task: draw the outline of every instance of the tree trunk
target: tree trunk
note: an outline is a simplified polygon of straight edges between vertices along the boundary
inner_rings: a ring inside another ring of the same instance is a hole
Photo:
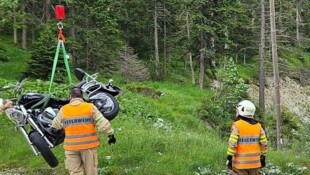
[[[193,65],[192,52],[193,51],[189,50],[189,61],[191,73],[191,79],[192,85],[195,85],[195,74]],[[190,33],[189,18],[189,13],[187,12],[186,16],[186,20],[187,36],[188,40],[190,40]]]
[[[22,31],[22,48],[25,49],[27,48],[27,30],[25,22],[25,19],[23,19],[23,23],[24,23]]]
[[[300,43],[300,1],[297,1],[296,4],[296,41],[299,46]]]
[[[270,16],[271,36],[272,49],[273,67],[274,77],[275,97],[275,105],[277,120],[277,149],[281,149],[282,147],[282,136],[281,131],[282,121],[280,103],[280,96],[279,77],[278,63],[277,44],[276,32],[275,17],[275,11],[274,0],[270,0]]]
[[[23,26],[22,31],[22,48],[25,49],[27,48],[27,27],[26,20],[25,5],[25,1],[23,0],[22,3],[23,3],[22,6],[22,14],[23,12],[22,21]]]
[[[199,84],[201,89],[205,88],[204,87],[205,77],[205,50],[206,45],[205,47],[205,42],[203,33],[201,30],[200,35],[200,41],[201,45],[200,52],[200,69]]]
[[[17,9],[13,8],[13,28],[14,42],[13,40],[14,44],[17,44],[18,40],[17,39],[17,35],[16,20],[16,10]]]
[[[244,56],[243,59],[245,65],[246,63],[246,51],[247,49],[245,47],[244,52]]]
[[[89,38],[87,33],[86,40],[86,69],[90,69],[91,66],[90,62],[91,62],[89,54],[90,53],[89,48],[90,50]],[[87,15],[86,18],[86,28],[89,28],[89,20]]]
[[[282,19],[283,11],[283,7],[282,3],[283,5],[282,0],[279,0],[279,15],[280,13],[279,18],[279,29],[282,29],[283,25]]]
[[[51,0],[46,0],[45,7],[45,17],[46,21],[45,21],[46,23],[49,19],[50,21],[50,15],[51,17],[50,12],[51,4]]]
[[[75,49],[73,46],[72,51],[72,58],[73,66],[76,67],[77,65],[77,54]],[[75,28],[75,27],[73,24],[72,27],[70,29],[70,33],[72,40],[72,41],[76,41]],[[70,9],[71,11],[72,16],[76,15],[75,14],[75,9],[73,5],[72,5]]]
[[[165,3],[164,5],[164,56],[163,54],[164,58],[164,73],[166,76],[168,71],[167,68],[167,34],[166,19],[166,14],[165,10],[166,12]]]
[[[159,56],[158,41],[158,27],[157,20],[158,16],[157,11],[156,0],[154,2],[154,7],[155,5],[154,10],[154,38],[155,54],[155,58],[156,76],[159,76]]]
[[[35,42],[36,35],[35,34],[35,30],[32,26],[31,31],[31,44],[33,45]]]
[[[225,26],[225,34],[224,34],[226,39],[230,38],[229,37],[228,28],[229,27]],[[224,49],[226,50],[230,49],[230,47],[228,43],[226,41],[224,44]]]
[[[36,39],[35,34],[35,27],[31,27],[31,44],[33,45],[35,42],[35,37]],[[33,0],[32,4],[32,8],[31,11],[35,11],[35,3]]]
[[[259,55],[260,62],[259,75],[259,105],[262,110],[265,111],[265,49],[264,51],[265,47],[265,0],[261,0],[261,32],[260,36]]]
[[[255,20],[256,19],[255,15],[256,17],[255,12],[256,14],[255,10],[252,10],[252,23],[251,21],[253,27],[255,24]]]

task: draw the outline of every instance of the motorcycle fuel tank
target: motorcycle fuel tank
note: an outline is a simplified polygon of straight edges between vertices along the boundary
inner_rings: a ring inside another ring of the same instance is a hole
[[[40,101],[41,100],[45,97],[45,94],[35,93],[27,93],[23,95],[22,95],[19,101],[19,104],[23,105],[27,108],[29,108],[33,105]]]

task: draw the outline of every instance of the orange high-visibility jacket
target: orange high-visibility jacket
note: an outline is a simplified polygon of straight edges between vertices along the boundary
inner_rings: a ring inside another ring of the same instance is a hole
[[[248,122],[241,120],[239,120],[235,122],[236,127],[238,128],[239,132],[238,144],[236,148],[236,152],[233,159],[233,166],[238,169],[246,169],[257,168],[261,167],[260,159],[261,153],[259,145],[259,140],[261,129],[261,125],[258,123],[253,125],[248,123]]]
[[[96,147],[100,145],[100,141],[95,127],[94,120],[92,114],[92,109],[93,105],[92,104],[84,102],[80,104],[75,106],[70,104],[68,104],[62,107],[62,122],[65,132],[64,149],[67,150],[72,150],[70,151],[78,150],[87,149]]]

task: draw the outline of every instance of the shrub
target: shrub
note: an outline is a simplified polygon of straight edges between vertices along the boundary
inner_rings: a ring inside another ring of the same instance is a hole
[[[284,142],[283,146],[287,148],[291,148],[294,140],[299,140],[300,136],[299,132],[302,126],[301,123],[297,117],[293,114],[289,112],[287,108],[282,108],[281,114],[282,118],[282,132],[283,142]],[[277,138],[276,127],[276,117],[274,113],[273,112],[271,113],[267,113],[267,116],[265,121],[266,131],[269,143],[274,146],[276,145]]]
[[[39,93],[48,94],[49,82],[40,80],[30,81],[26,80],[23,85],[21,94],[32,92],[33,93]],[[57,98],[61,97],[63,98],[67,98],[69,95],[69,88],[67,85],[63,84],[54,84],[51,94]],[[14,97],[13,91],[15,90],[13,89],[8,89],[10,90],[0,92],[0,98],[10,98]],[[17,82],[13,81],[9,81],[4,79],[0,79],[0,89],[4,86],[10,84],[14,85]]]
[[[235,106],[240,100],[248,97],[247,92],[247,88],[243,79],[239,78],[237,69],[232,59],[230,59],[224,71],[223,82],[223,86],[216,94],[211,100],[204,101],[202,107],[198,108],[199,115],[202,119],[206,121],[211,127],[216,129],[220,131],[228,131],[229,126],[234,119],[235,111]]]

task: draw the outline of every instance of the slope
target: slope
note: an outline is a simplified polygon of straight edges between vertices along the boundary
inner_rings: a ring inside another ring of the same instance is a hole
[[[27,51],[26,51],[20,48],[22,47],[15,46],[12,42],[13,41],[12,37],[6,36],[0,36],[0,77],[3,78],[13,80],[18,78],[25,69],[27,60],[31,57],[31,54]]]
[[[99,152],[99,174],[139,174],[143,175],[176,174],[226,174],[225,169],[227,142],[229,134],[228,127],[224,138],[220,137],[218,133],[207,126],[197,115],[197,108],[202,104],[202,100],[210,99],[214,92],[208,89],[204,90],[174,81],[166,81],[162,82],[148,82],[144,84],[139,84],[135,83],[128,85],[120,85],[124,90],[124,94],[118,97],[121,109],[119,116],[111,122],[116,132],[117,141],[116,145],[108,146],[106,137],[101,133],[101,139],[102,143],[98,150]],[[0,115],[0,153],[1,157],[0,162],[0,174],[12,173],[45,175],[52,174],[58,175],[67,174],[63,164],[64,156],[62,146],[55,147],[53,150],[60,162],[59,166],[51,170],[41,156],[37,157],[34,156],[20,132],[14,132],[13,128],[14,126],[7,117]],[[307,155],[298,155],[290,150],[280,151],[274,151],[272,147],[267,158],[268,162],[268,166],[264,171],[270,174],[300,174],[302,167],[306,167],[309,169],[310,162]],[[6,75],[8,79],[14,79],[13,77],[9,77],[10,69],[1,69],[1,74]],[[18,48],[5,45],[11,49],[15,49],[15,53],[19,53],[30,54],[22,51]],[[33,85],[37,82],[29,82],[29,86]],[[18,55],[12,55],[13,58]],[[21,61],[25,60],[20,57]],[[303,172],[302,174],[310,172]]]

